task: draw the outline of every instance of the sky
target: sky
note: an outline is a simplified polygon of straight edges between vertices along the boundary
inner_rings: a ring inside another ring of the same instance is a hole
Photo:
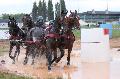
[[[108,10],[111,11],[120,11],[120,0],[65,0],[67,9],[68,11],[71,10],[73,11],[76,10],[80,12],[90,11],[94,9],[94,10],[99,11],[105,11],[107,8],[107,3],[108,5]],[[31,13],[32,8],[33,6],[33,2],[34,2],[36,1],[38,5],[39,0],[0,0],[0,15],[4,13],[14,14],[19,13]],[[55,5],[56,2],[59,2],[59,0],[52,0],[53,4]],[[47,2],[48,2],[48,0],[44,0]]]

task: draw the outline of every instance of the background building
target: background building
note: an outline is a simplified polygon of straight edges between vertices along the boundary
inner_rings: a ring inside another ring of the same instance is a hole
[[[79,13],[79,15],[82,21],[83,20],[86,22],[91,22],[95,23],[102,22],[102,23],[107,22],[119,21],[120,16],[120,12],[115,12],[106,10],[104,11],[99,11],[91,10],[93,11],[82,12],[84,13]]]

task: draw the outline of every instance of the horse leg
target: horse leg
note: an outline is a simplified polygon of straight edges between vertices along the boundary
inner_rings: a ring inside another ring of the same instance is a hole
[[[36,48],[34,49],[33,50],[32,57],[32,61],[31,65],[34,65],[34,60],[37,53],[37,48]]]
[[[26,65],[28,61],[29,51],[29,46],[27,46],[26,49],[26,56],[23,64]]]
[[[48,70],[51,70],[51,66],[52,62],[51,64],[52,56],[52,52],[51,49],[48,53],[47,57],[48,61]]]
[[[65,52],[63,48],[61,47],[59,48],[61,53],[60,57],[57,58],[56,63],[58,63],[64,55]]]
[[[14,65],[15,63],[15,59],[17,55],[17,60],[18,62],[18,58],[20,51],[20,45],[16,44],[16,50],[14,54],[13,63]]]
[[[67,65],[70,65],[70,55],[72,50],[70,49],[68,49],[68,54],[67,61]]]
[[[14,47],[11,43],[10,45],[9,56],[11,59],[15,58],[11,55],[13,47]]]
[[[12,65],[13,64],[15,64],[15,60],[17,53],[17,49],[14,54],[13,61]]]
[[[20,45],[18,45],[16,51],[17,49],[17,54],[18,52],[17,56],[17,60],[18,62],[18,57],[20,53]]]
[[[54,58],[51,62],[51,65],[57,58],[57,50],[56,48],[53,52],[54,56]]]

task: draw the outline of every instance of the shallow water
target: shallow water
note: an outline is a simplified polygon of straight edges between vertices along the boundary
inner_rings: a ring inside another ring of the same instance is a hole
[[[30,76],[34,77],[36,79],[45,79],[52,78],[54,79],[60,77],[58,78],[69,79],[120,79],[120,58],[117,58],[113,56],[113,60],[110,62],[93,63],[86,63],[81,61],[80,56],[80,50],[76,50],[75,48],[71,54],[71,65],[69,66],[66,65],[67,59],[67,54],[65,54],[65,55],[62,59],[58,64],[53,64],[52,67],[52,71],[48,72],[50,71],[47,70],[46,61],[45,57],[39,58],[40,59],[36,61],[35,65],[31,65],[30,66],[31,62],[30,60],[29,63],[27,65],[23,65],[23,60],[25,56],[25,52],[24,48],[21,52],[19,59],[19,61],[15,64],[11,64],[12,62],[10,58],[6,55],[0,58],[0,60],[3,59],[7,62],[6,63],[4,66],[11,71],[12,71],[18,74]],[[112,53],[117,52],[116,50],[112,49]]]

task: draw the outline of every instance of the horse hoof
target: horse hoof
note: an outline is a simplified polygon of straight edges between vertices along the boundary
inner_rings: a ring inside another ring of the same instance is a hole
[[[5,60],[1,60],[1,63],[4,64],[5,64]]]
[[[34,62],[32,62],[31,65],[34,65]]]
[[[23,65],[26,65],[28,63],[24,62]]]
[[[51,69],[51,67],[49,65],[48,68],[49,72]]]
[[[68,61],[67,63],[68,67],[70,64]]]
[[[12,63],[13,64],[15,64],[14,60]]]
[[[59,59],[56,59],[55,62],[58,63],[59,61]]]
[[[116,50],[119,51],[120,51],[120,49]]]

